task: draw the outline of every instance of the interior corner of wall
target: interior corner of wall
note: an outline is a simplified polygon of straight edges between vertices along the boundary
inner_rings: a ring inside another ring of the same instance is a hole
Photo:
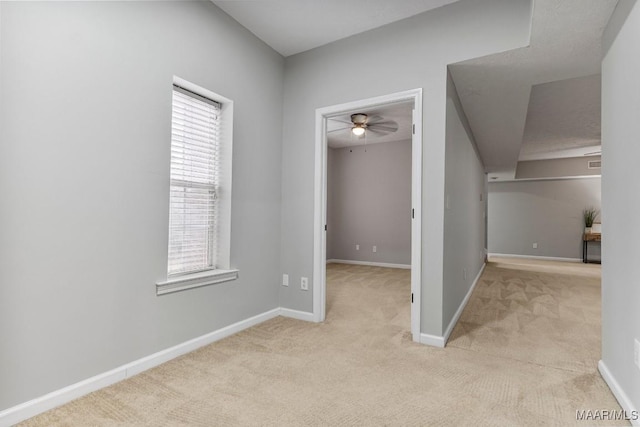
[[[525,47],[529,47],[531,44],[532,33],[533,21],[536,0],[530,0],[529,22],[529,26],[527,39],[527,43]]]
[[[616,38],[620,30],[624,24],[631,11],[637,2],[637,0],[619,0],[615,7],[613,12],[606,26],[602,36],[602,50],[601,54],[603,59],[605,57]]]

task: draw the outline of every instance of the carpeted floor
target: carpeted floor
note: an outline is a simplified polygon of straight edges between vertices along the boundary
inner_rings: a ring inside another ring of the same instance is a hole
[[[488,264],[445,350],[412,343],[410,332],[410,274],[408,270],[334,264],[328,266],[327,320],[321,325],[285,318],[276,318],[46,413],[25,422],[24,426],[127,425],[192,425],[215,426],[248,425],[405,425],[444,426],[595,425],[599,422],[576,421],[576,410],[621,409],[595,368],[600,354],[600,284],[599,266],[498,260]]]
[[[590,372],[600,358],[601,345],[600,286],[600,266],[592,264],[567,263],[495,258],[488,266],[450,338],[449,345],[482,353],[545,366],[579,372]]]

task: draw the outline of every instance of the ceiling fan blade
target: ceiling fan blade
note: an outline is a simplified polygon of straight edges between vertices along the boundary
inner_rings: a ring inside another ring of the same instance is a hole
[[[347,126],[349,127],[343,127],[335,129],[329,130],[326,132],[329,133],[342,131],[349,130],[353,127],[351,126]]]
[[[368,127],[367,130],[368,133],[378,136],[384,136],[388,135],[393,132],[390,132],[379,130],[374,127]]]
[[[352,124],[351,120],[347,120],[339,118],[335,118],[335,117],[333,118],[329,118],[328,120],[334,121],[336,122],[348,124],[352,125],[353,123]]]
[[[384,125],[374,124],[368,126],[368,129],[374,130],[382,132],[392,133],[397,131],[399,129],[398,128],[397,124],[393,125]]]
[[[385,120],[382,116],[378,115],[369,115],[367,118],[366,122],[368,125],[371,124],[377,123]]]
[[[377,125],[388,125],[390,126],[397,125],[397,122],[392,120],[380,120],[382,121],[368,122],[366,123],[370,126]]]

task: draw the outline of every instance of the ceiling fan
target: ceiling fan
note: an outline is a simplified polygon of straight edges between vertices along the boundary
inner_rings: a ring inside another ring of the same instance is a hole
[[[392,120],[386,120],[382,117],[377,115],[370,116],[364,113],[356,113],[350,115],[350,120],[348,121],[341,117],[329,118],[332,120],[348,125],[327,131],[329,133],[349,131],[356,137],[361,137],[367,134],[372,134],[378,136],[383,136],[398,131],[398,123]]]
[[[597,150],[599,151],[588,152],[590,153],[584,153],[583,156],[589,156],[600,155],[602,154],[602,150]]]

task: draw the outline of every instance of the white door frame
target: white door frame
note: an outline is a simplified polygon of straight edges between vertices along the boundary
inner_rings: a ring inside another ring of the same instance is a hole
[[[324,322],[326,311],[326,227],[327,181],[327,119],[334,116],[386,104],[408,101],[414,101],[413,118],[414,131],[412,137],[412,213],[411,238],[411,333],[414,341],[420,342],[421,292],[421,259],[422,237],[421,229],[422,181],[422,88],[402,92],[316,109],[314,203],[314,255],[313,290],[313,318],[315,322]]]

